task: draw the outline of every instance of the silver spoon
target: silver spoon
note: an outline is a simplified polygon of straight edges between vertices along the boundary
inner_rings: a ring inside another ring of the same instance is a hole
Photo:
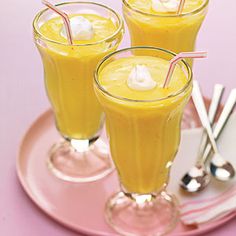
[[[203,155],[202,164],[194,167],[186,174],[182,180],[181,187],[185,189],[186,191],[191,192],[196,192],[201,190],[205,188],[209,182],[210,177],[206,171],[204,165],[207,161],[209,157],[209,154],[211,150],[211,144],[208,144]],[[212,137],[218,138],[230,115],[233,109],[236,102],[236,89],[233,89],[230,94],[227,100],[219,119],[214,129],[214,136]],[[198,99],[202,105],[198,106],[198,110],[205,112],[205,118],[207,117],[206,112],[205,106],[203,101],[202,96],[199,98],[197,94],[201,94],[200,91],[199,85],[194,82],[194,93],[193,97],[196,104]],[[222,178],[221,173],[218,177],[219,172],[216,171],[218,179],[223,180],[227,180],[233,177],[235,173],[234,169],[231,164],[227,162],[221,157],[219,160],[222,160],[223,166],[226,167],[226,173],[228,173],[228,179]],[[222,170],[222,165],[216,165],[214,166]]]
[[[189,192],[195,192],[200,191],[207,186],[210,181],[210,177],[205,167],[205,162],[207,158],[208,155],[206,156],[203,155],[207,144],[207,135],[205,131],[204,130],[201,140],[198,155],[196,164],[190,171],[185,174],[181,180],[180,186],[184,189]],[[211,125],[212,125],[215,119],[216,114],[224,91],[224,86],[220,84],[216,84],[214,87],[213,95],[209,109],[208,116]]]
[[[198,112],[202,125],[205,129],[208,135],[209,140],[211,144],[213,150],[213,154],[211,162],[211,167],[213,165],[215,169],[214,168],[214,172],[213,176],[217,178],[219,180],[225,181],[230,179],[235,176],[235,171],[232,165],[228,162],[220,155],[211,127],[208,119],[206,110],[205,106],[198,82],[194,80],[193,85],[194,83],[192,97],[196,108]]]
[[[235,175],[235,171],[231,164],[227,162],[228,163],[219,163],[217,159],[214,159],[214,155],[210,163],[210,170],[212,175],[217,179],[222,181],[226,181],[231,178]],[[215,126],[213,134],[215,139],[217,139],[218,138],[234,107],[236,103],[236,89],[233,89],[230,94],[228,100],[227,100],[223,110],[216,126]],[[205,149],[205,151],[203,155],[203,158],[208,159],[210,153],[212,148],[210,144],[208,144]],[[221,165],[221,169],[219,165],[219,164]]]

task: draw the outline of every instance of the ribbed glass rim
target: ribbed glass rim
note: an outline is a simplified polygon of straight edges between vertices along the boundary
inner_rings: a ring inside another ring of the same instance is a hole
[[[76,4],[89,4],[98,6],[102,8],[106,9],[114,14],[117,18],[119,22],[119,26],[115,32],[109,36],[103,39],[96,42],[84,44],[75,44],[69,45],[71,44],[59,42],[46,37],[39,31],[37,23],[38,23],[38,21],[43,14],[48,11],[52,11],[48,8],[46,8],[37,13],[33,21],[33,27],[34,33],[40,37],[42,39],[48,42],[60,45],[69,46],[90,46],[99,44],[105,41],[111,40],[111,39],[116,37],[120,32],[120,31],[124,29],[124,23],[122,18],[116,11],[109,7],[105,5],[98,3],[87,1],[78,1],[74,2],[65,2],[54,5],[60,7],[60,6]]]
[[[166,100],[171,98],[176,97],[183,92],[188,89],[192,82],[192,71],[189,65],[184,59],[183,59],[179,61],[183,63],[187,70],[188,76],[188,81],[184,87],[175,93],[174,93],[162,98],[150,100],[141,100],[126,98],[119,96],[114,95],[110,93],[106,90],[104,88],[99,82],[99,70],[108,59],[115,55],[126,51],[130,51],[138,49],[151,50],[155,50],[163,52],[168,54],[174,57],[177,54],[168,50],[156,47],[148,46],[137,46],[135,47],[131,47],[118,50],[108,55],[101,60],[96,69],[94,74],[94,78],[95,84],[101,92],[112,98],[113,98],[117,99],[121,101],[136,102],[156,102]]]
[[[128,8],[133,11],[147,16],[157,17],[164,18],[169,17],[173,18],[182,17],[188,16],[196,14],[206,7],[207,5],[208,7],[209,0],[205,0],[205,2],[198,8],[197,8],[190,12],[184,13],[178,14],[180,15],[174,14],[156,14],[148,13],[138,9],[131,6],[132,5],[128,3],[128,0],[122,0],[123,4]]]

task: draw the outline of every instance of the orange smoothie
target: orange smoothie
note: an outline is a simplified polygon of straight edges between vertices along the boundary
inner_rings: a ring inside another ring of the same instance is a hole
[[[184,107],[189,99],[192,87],[191,80],[185,72],[183,68],[183,63],[178,64],[175,70],[168,88],[163,89],[162,87],[169,65],[169,61],[155,56],[141,56],[133,55],[133,56],[115,59],[112,59],[100,67],[97,73],[97,84],[95,87],[96,94],[106,114],[106,121],[112,157],[117,168],[121,183],[127,192],[132,193],[146,194],[159,191],[167,183],[170,167],[178,149],[180,138],[180,125]],[[136,84],[129,80],[133,72],[140,74],[138,78],[140,86]],[[142,75],[145,76],[148,72],[147,83],[142,81]],[[134,68],[138,68],[135,72]]]
[[[208,0],[186,0],[183,11],[181,15],[176,15],[176,10],[179,9],[173,6],[178,6],[178,0],[170,0],[169,5],[165,3],[162,4],[161,0],[123,0],[123,11],[129,30],[132,42],[132,46],[154,46],[163,48],[177,53],[187,51],[194,51],[196,38],[207,11]]]
[[[97,14],[69,14],[70,20],[77,17],[82,18],[82,20],[88,22],[93,30],[92,34],[90,38],[86,38],[87,36],[82,33],[83,39],[73,39],[73,45],[69,45],[66,37],[61,34],[64,26],[61,17],[54,16],[46,20],[39,26],[35,26],[35,41],[41,55],[44,67],[45,75],[45,82],[47,93],[53,108],[55,115],[57,127],[62,135],[71,139],[90,139],[100,130],[102,123],[103,117],[101,108],[95,96],[93,88],[93,74],[99,60],[109,53],[115,51],[121,40],[123,32],[120,28],[123,23],[117,23],[112,17],[108,18]]]

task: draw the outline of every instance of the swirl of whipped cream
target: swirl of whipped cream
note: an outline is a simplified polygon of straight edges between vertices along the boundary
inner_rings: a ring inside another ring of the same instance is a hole
[[[70,23],[72,34],[72,38],[75,40],[89,40],[93,37],[94,33],[93,26],[91,22],[89,20],[82,16],[75,16],[71,18],[70,19]],[[64,24],[61,31],[61,35],[65,38],[67,38],[66,30]]]
[[[178,9],[180,1],[178,0],[152,0],[152,9],[157,12],[176,12]]]
[[[145,65],[136,65],[132,70],[128,78],[127,83],[129,88],[136,90],[142,90],[140,91],[150,90],[156,87],[157,85],[156,81],[153,80],[150,73],[148,69]]]

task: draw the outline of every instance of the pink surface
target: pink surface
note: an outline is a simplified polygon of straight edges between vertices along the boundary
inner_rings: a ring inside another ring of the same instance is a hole
[[[28,0],[23,1],[9,0],[0,4],[2,10],[0,15],[1,29],[1,35],[0,98],[1,117],[0,120],[0,148],[1,152],[0,163],[0,191],[1,195],[0,202],[0,235],[19,236],[19,235],[30,236],[36,236],[40,235],[49,236],[53,235],[60,236],[72,236],[77,234],[56,223],[44,214],[31,202],[22,189],[17,179],[15,169],[15,161],[20,140],[32,121],[49,106],[44,90],[43,77],[43,72],[40,59],[32,40],[32,32],[31,23],[33,18],[36,13],[42,6],[40,0],[36,1]],[[205,86],[203,91],[205,95],[211,94],[214,83],[219,82],[224,83],[228,89],[236,86],[235,72],[236,30],[234,26],[236,4],[236,0],[227,0],[227,6],[225,1],[211,1],[209,12],[199,35],[198,48],[209,52],[209,56],[208,60],[199,60],[195,65],[195,77]],[[236,232],[236,218],[218,229],[217,232],[207,233],[208,236],[233,236]],[[119,10],[121,6],[121,0],[101,0],[99,1]],[[129,46],[127,36],[122,46]],[[216,59],[219,52],[221,59]],[[3,26],[3,22],[8,23]]]

